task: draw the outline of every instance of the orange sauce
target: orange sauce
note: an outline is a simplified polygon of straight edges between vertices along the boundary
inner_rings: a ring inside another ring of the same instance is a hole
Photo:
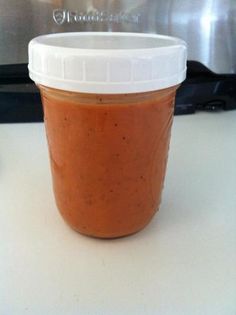
[[[44,108],[45,122],[49,148],[54,190],[57,205],[64,219],[74,229],[84,234],[97,237],[106,238],[118,237],[134,233],[143,228],[151,219],[159,207],[165,174],[173,113],[173,109],[176,87],[153,92],[117,95],[87,94],[62,91],[40,86]]]

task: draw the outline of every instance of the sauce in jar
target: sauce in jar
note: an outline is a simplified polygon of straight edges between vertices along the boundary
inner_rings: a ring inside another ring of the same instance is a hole
[[[159,208],[166,168],[176,89],[186,76],[186,43],[178,38],[155,34],[106,32],[75,32],[67,33],[44,35],[35,38],[29,42],[29,75],[39,87],[43,104],[55,197],[57,205],[64,219],[73,229],[87,235],[103,238],[111,238],[124,236],[137,232],[147,224]]]
[[[72,228],[84,234],[97,237],[108,238],[118,237],[134,233],[143,228],[151,219],[159,207],[167,159],[173,113],[173,108],[176,86],[163,90],[141,93],[112,95],[77,93],[58,90],[40,86],[44,110],[56,202],[62,215]]]

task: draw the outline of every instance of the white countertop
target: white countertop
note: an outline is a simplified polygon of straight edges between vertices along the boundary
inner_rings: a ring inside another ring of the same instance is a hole
[[[71,230],[60,217],[55,205],[52,191],[47,148],[43,124],[12,124],[0,125],[0,315],[128,315],[236,315],[236,111],[216,113],[205,113],[175,117],[166,181],[160,211],[146,229],[136,235],[116,240],[99,240],[83,236]]]

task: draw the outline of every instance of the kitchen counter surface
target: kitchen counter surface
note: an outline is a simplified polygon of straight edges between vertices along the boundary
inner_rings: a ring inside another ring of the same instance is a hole
[[[80,235],[69,228],[58,214],[53,197],[45,133],[43,124],[4,124],[0,126],[0,315],[40,315],[44,314],[57,315],[176,315],[236,315],[236,309],[236,111],[217,113],[201,113],[193,115],[175,117],[165,187],[160,210],[148,227],[136,235],[115,240],[99,240]]]

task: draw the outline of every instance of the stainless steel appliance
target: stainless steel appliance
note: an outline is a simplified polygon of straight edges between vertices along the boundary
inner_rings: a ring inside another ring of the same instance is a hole
[[[177,98],[179,113],[192,112],[197,108],[217,109],[221,108],[225,109],[234,108],[236,101],[235,83],[236,69],[236,1],[228,0],[113,0],[0,0],[0,92],[5,97],[16,90],[30,100],[29,94],[34,93],[27,72],[27,46],[30,39],[41,34],[72,31],[113,31],[161,33],[176,36],[185,40],[188,45],[188,79],[179,91]],[[3,106],[0,95],[0,111]],[[23,84],[20,89],[19,83]],[[7,88],[2,86],[8,84]]]

